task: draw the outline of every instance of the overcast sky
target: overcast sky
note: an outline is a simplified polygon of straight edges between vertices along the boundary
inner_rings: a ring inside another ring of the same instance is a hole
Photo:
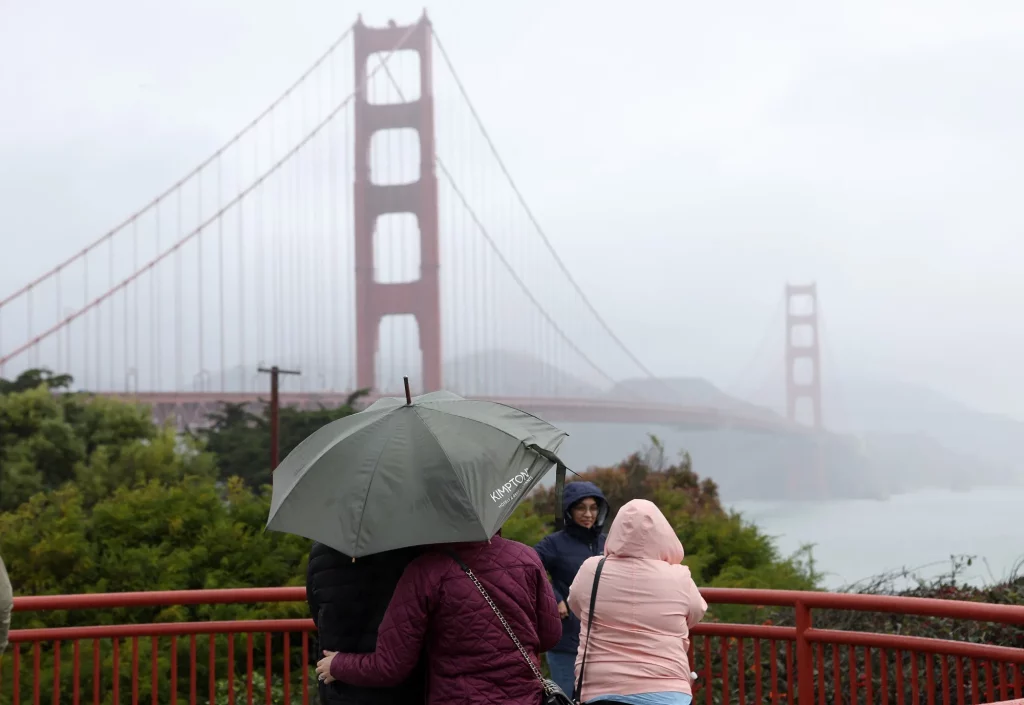
[[[983,409],[1024,417],[1024,329],[1020,305],[1024,297],[1024,4],[1017,2],[741,2],[729,3],[451,0],[431,4],[429,13],[499,147],[550,237],[600,311],[658,374],[704,376],[725,385],[747,366],[764,341],[786,281],[818,281],[830,359],[843,376],[889,377],[924,384]],[[0,0],[0,239],[0,289],[5,293],[89,241],[175,180],[259,112],[353,21],[360,9],[369,23],[415,20],[423,5],[399,0],[345,1],[155,0]],[[770,366],[780,341],[763,356]]]

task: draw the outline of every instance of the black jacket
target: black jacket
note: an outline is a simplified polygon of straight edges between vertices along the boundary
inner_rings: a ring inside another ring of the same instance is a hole
[[[310,552],[307,576],[307,600],[318,634],[311,650],[311,660],[314,664],[321,658],[323,650],[351,653],[370,653],[376,649],[377,632],[398,581],[407,565],[418,553],[416,549],[406,549],[360,558],[353,562],[351,558],[320,543],[314,543]],[[328,685],[320,684],[320,700],[323,705],[421,705],[424,701],[425,673],[421,666],[400,686],[386,689],[358,687],[337,682]]]

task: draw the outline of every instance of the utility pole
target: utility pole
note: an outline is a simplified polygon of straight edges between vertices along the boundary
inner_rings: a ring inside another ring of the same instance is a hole
[[[279,378],[280,374],[301,375],[301,371],[284,370],[275,365],[269,368],[258,368],[258,373],[270,373],[271,379],[270,422],[270,446],[271,472],[275,470],[279,463]]]

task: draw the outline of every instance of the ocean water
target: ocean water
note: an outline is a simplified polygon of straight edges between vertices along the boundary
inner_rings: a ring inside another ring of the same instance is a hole
[[[949,571],[952,555],[970,555],[977,557],[962,578],[978,585],[1006,578],[1024,559],[1024,487],[995,487],[977,489],[968,492],[924,491],[894,496],[884,501],[862,500],[836,500],[820,502],[756,501],[732,502],[731,506],[771,535],[785,554],[793,553],[804,544],[814,544],[813,552],[817,569],[825,574],[825,583],[830,588],[837,588],[892,571],[910,568],[927,579]]]

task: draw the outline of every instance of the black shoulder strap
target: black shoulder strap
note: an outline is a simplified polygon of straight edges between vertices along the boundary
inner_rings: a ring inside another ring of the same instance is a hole
[[[460,567],[464,572],[469,573],[470,571],[468,566],[456,552],[447,548],[442,549],[443,553],[453,559]]]
[[[587,634],[585,643],[583,656],[581,661],[579,674],[573,695],[573,701],[577,703],[581,701],[587,655],[592,628],[599,583],[603,567],[608,557],[603,557],[599,562],[596,568],[591,594],[587,624]]]

